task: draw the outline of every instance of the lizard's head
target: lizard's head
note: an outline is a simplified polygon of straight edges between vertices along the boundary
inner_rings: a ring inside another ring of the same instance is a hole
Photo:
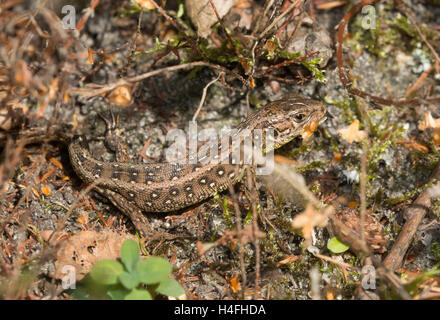
[[[326,120],[325,114],[327,110],[322,103],[318,101],[305,98],[295,95],[286,95],[280,100],[271,102],[261,109],[257,111],[248,118],[247,125],[251,125],[253,129],[273,129],[273,148],[269,148],[264,151],[268,152],[272,149],[276,149],[294,139],[295,137],[300,136],[304,139],[309,138],[320,124]]]

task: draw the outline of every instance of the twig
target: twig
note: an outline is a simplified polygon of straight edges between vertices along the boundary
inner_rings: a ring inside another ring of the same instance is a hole
[[[257,38],[259,40],[263,38],[266,34],[267,33],[281,20],[294,9],[296,8],[297,2],[300,0],[297,0],[291,4],[287,10],[286,10],[273,21]]]
[[[242,58],[242,54],[238,51],[238,49],[234,43],[225,26],[220,16],[219,15],[217,10],[212,0],[209,0],[212,7],[217,18],[223,29],[230,44],[234,50],[236,55],[241,58]]]
[[[263,13],[260,15],[259,16],[254,29],[251,35],[253,38],[255,35],[259,30],[261,22],[264,17],[267,17],[267,13],[269,9],[272,5],[274,1],[275,0],[273,0],[265,1],[265,2],[263,10]],[[256,45],[257,41],[255,44]]]
[[[183,69],[188,69],[200,66],[205,66],[217,69],[229,74],[230,74],[240,80],[244,85],[249,86],[248,82],[240,75],[221,66],[207,62],[202,61],[193,62],[184,64],[167,67],[160,69],[148,72],[140,75],[128,78],[122,78],[117,81],[103,86],[94,84],[90,84],[88,88],[72,88],[68,90],[68,93],[74,95],[81,95],[87,98],[89,98],[106,93],[118,87],[126,85],[143,80],[161,73],[180,70]],[[90,86],[95,86],[97,89],[91,89]]]
[[[360,229],[361,241],[366,244],[365,232],[366,212],[366,193],[367,171],[367,146],[365,142],[362,145],[363,152],[361,158],[360,182]]]
[[[202,97],[200,101],[199,105],[196,111],[193,116],[192,121],[194,122],[197,118],[197,117],[200,112],[206,98],[208,88],[213,84],[218,81],[220,77],[223,73],[219,73],[219,75],[213,80],[206,85],[203,90]]]
[[[407,89],[405,93],[405,97],[407,97],[422,84],[429,74],[433,69],[433,67],[432,66],[422,73],[422,74],[412,86]]]
[[[350,269],[354,271],[360,272],[361,271],[359,268],[349,264],[342,261],[338,261],[335,259],[321,254],[317,252],[311,252],[314,256],[325,261],[335,264],[341,267],[342,268]]]
[[[367,204],[366,196],[367,190],[366,191],[367,179],[367,163],[368,147],[370,144],[369,138],[367,136],[367,140],[362,142],[362,154],[361,158],[360,179],[360,227],[361,241],[367,246],[365,235],[366,212]],[[368,124],[367,129],[369,135],[373,129],[370,119],[367,112],[367,107],[364,99],[356,97],[357,106],[362,118],[363,123],[367,122]]]
[[[241,299],[244,299],[245,290],[247,281],[247,277],[244,260],[244,245],[241,241],[237,242],[238,247],[240,264],[242,284],[241,287]],[[237,232],[242,234],[241,212],[239,205],[237,196],[232,185],[231,184],[227,187],[229,187],[229,192],[232,198],[234,207]]]
[[[87,194],[100,183],[102,182],[102,178],[100,178],[82,190],[78,197],[75,198],[75,199],[62,219],[60,220],[56,229],[54,232],[52,232],[47,241],[47,243],[50,243],[55,234],[61,232],[61,231],[66,225],[67,220],[70,216],[73,211],[78,205],[85,195]]]
[[[279,29],[275,36],[278,38],[280,34],[286,27],[289,23],[290,22],[290,18],[293,16],[294,12],[295,11],[292,11],[289,16],[283,24]],[[293,9],[297,9],[301,4],[302,3],[298,2],[297,1],[296,8]],[[301,21],[301,19],[299,19],[297,26],[298,26]],[[295,26],[295,28],[292,34],[295,32],[296,28]],[[287,43],[288,45],[288,42]]]
[[[137,41],[139,36],[141,32],[141,24],[144,10],[141,10],[139,14],[138,21],[138,23],[135,35],[131,46],[129,55],[127,59],[127,62],[121,73],[122,76],[126,76],[128,73],[128,67],[130,66],[134,59],[136,48]]]
[[[261,71],[257,72],[258,73],[254,76],[257,78],[260,77],[266,73],[267,73],[275,69],[283,67],[291,64],[300,62],[305,60],[315,55],[319,54],[319,51],[313,51],[315,52],[311,52],[304,56],[297,58],[285,61],[276,65],[271,66]]]
[[[256,188],[255,173],[253,169],[247,166],[246,170],[247,182],[247,186],[250,192],[250,198],[253,216],[252,225],[253,243],[255,250],[255,284],[254,299],[260,299],[260,268],[261,260],[259,243],[258,232],[259,234],[258,221],[258,215],[257,206],[258,196]]]
[[[398,237],[395,243],[387,256],[384,260],[384,265],[391,270],[395,270],[400,267],[411,242],[420,224],[431,205],[432,198],[431,191],[435,188],[440,188],[440,162],[439,162],[431,177],[430,181],[437,181],[436,183],[422,192],[414,202],[414,204],[407,209],[406,213],[409,217],[402,228]]]

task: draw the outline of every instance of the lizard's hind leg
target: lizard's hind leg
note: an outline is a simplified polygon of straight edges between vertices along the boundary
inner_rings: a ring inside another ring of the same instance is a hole
[[[173,240],[179,237],[164,232],[158,232],[153,229],[147,217],[143,213],[141,209],[118,193],[114,191],[97,187],[96,186],[95,190],[105,197],[117,208],[130,219],[137,231],[140,233],[141,237],[147,238],[149,241],[156,240]]]

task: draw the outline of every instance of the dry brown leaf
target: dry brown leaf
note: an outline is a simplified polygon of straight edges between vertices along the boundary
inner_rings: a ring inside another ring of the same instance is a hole
[[[150,2],[152,1],[146,0],[134,0],[139,6],[145,9],[150,10],[152,10],[156,7]]]
[[[137,240],[135,236],[128,234],[124,234],[105,230],[100,232],[92,231],[82,231],[77,233],[68,239],[64,240],[59,243],[56,255],[55,270],[51,275],[53,278],[62,279],[66,276],[66,267],[74,267],[76,274],[76,281],[80,281],[91,269],[96,262],[103,259],[115,259],[119,257],[120,253],[120,248],[123,242],[127,239]]]
[[[238,281],[236,277],[232,277],[234,278],[231,278],[229,282],[230,282],[230,286],[232,291],[234,292],[232,293],[238,293],[236,292],[241,291],[241,285],[239,281]]]
[[[315,227],[325,227],[327,224],[328,218],[327,214],[322,213],[314,208],[312,204],[308,204],[305,210],[301,213],[294,217],[292,224],[293,228],[298,229],[302,229],[303,235],[305,239],[310,240],[311,238],[312,232]]]
[[[51,195],[51,191],[49,186],[47,185],[42,185],[41,190],[42,193],[46,196],[47,196]]]
[[[425,117],[423,121],[419,123],[418,128],[419,130],[424,131],[429,128],[437,129],[440,128],[440,118],[436,119],[432,117],[431,112],[427,112],[426,114],[425,112]]]
[[[336,162],[340,162],[342,159],[342,154],[340,153],[334,153],[333,161],[334,160]]]
[[[93,52],[90,48],[86,48],[88,49],[88,61],[90,64],[94,64]]]
[[[50,160],[49,161],[55,166],[62,170],[63,168],[62,164],[56,159],[52,157],[48,159]]]
[[[212,248],[216,246],[216,244],[214,243],[204,243],[200,241],[197,241],[196,243],[196,247],[199,255],[202,256],[208,251]]]
[[[346,1],[329,1],[331,2],[315,3],[316,8],[320,10],[328,10],[332,9],[336,7],[342,6],[346,4]]]
[[[436,145],[440,144],[440,118],[434,119],[436,118],[433,118],[430,112],[427,112],[423,121],[419,123],[419,127],[418,125],[419,130],[424,131],[429,128],[432,128],[434,131],[434,142]]]
[[[213,9],[209,0],[185,0],[185,5],[188,15],[197,29],[198,36],[205,38],[211,34],[211,26],[219,21]],[[213,0],[213,3],[220,17],[221,18],[225,16],[231,8],[236,4],[237,0]]]
[[[289,264],[290,264],[299,260],[302,258],[302,255],[291,255],[293,256],[288,256],[288,257],[280,261],[276,264],[276,267],[278,267],[282,265]]]
[[[109,99],[111,102],[116,104],[122,107],[128,106],[131,102],[132,98],[130,90],[130,88],[126,86],[122,86],[115,88],[110,94]]]
[[[359,130],[359,127],[360,123],[358,119],[355,119],[351,125],[345,128],[338,130],[338,132],[344,140],[345,140],[350,143],[354,142],[358,142],[361,141],[367,137],[367,132],[363,130]]]
[[[17,64],[17,66],[15,74],[15,81],[18,83],[22,84],[27,88],[29,88],[30,83],[32,79],[32,74],[30,70],[26,64],[27,63],[22,60],[20,60]]]
[[[293,165],[298,166],[299,164],[299,162],[295,160],[291,159],[288,158],[281,155],[276,154],[275,156],[274,154],[274,159],[275,163],[280,164],[289,165]]]

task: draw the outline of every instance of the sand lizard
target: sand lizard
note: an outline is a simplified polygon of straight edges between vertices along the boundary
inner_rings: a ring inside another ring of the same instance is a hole
[[[83,137],[78,137],[69,144],[69,152],[70,160],[77,175],[87,184],[96,183],[95,189],[106,196],[113,204],[130,217],[136,228],[140,231],[144,230],[148,222],[142,212],[167,212],[179,210],[198,203],[228,188],[228,184],[234,184],[240,180],[243,174],[244,168],[240,163],[218,164],[204,164],[199,162],[191,164],[147,163],[138,164],[126,162],[106,162],[95,159],[88,150],[87,143]],[[274,140],[273,149],[280,147],[298,136],[309,137],[320,123],[325,120],[326,109],[321,102],[294,95],[287,95],[280,100],[269,103],[264,107],[251,114],[237,126],[238,132],[245,130],[251,133],[256,129],[274,129]]]

